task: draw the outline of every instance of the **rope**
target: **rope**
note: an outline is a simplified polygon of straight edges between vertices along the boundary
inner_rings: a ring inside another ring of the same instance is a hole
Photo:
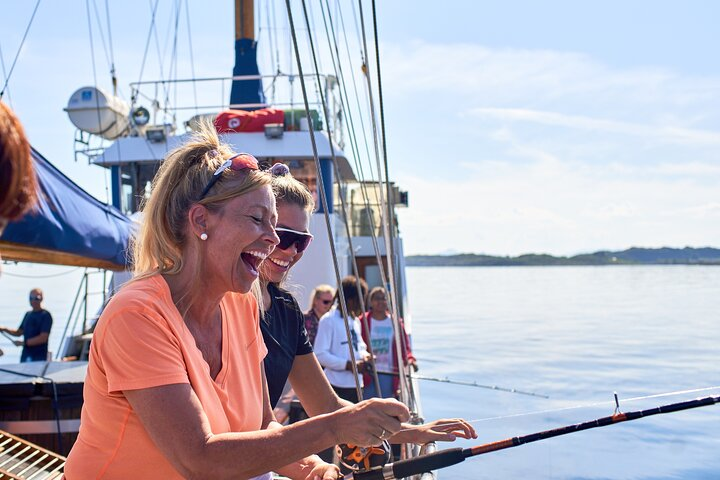
[[[19,47],[13,61],[10,69],[5,79],[4,84],[0,92],[0,98],[1,100],[8,86],[8,84],[14,70],[15,66],[23,47],[36,14],[41,1],[42,0],[37,0],[37,1],[30,19],[25,31]]]
[[[52,278],[66,275],[75,272],[82,267],[77,267],[70,270],[55,274],[45,275],[39,275],[35,276],[31,275],[25,275],[12,273],[5,270],[2,272],[3,276],[7,276],[19,278],[35,279],[39,279]]]

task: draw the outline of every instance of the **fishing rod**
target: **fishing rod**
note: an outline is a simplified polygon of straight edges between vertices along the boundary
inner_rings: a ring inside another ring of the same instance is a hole
[[[502,440],[464,449],[460,448],[448,449],[409,459],[403,460],[367,471],[353,473],[351,479],[356,480],[388,480],[397,479],[428,472],[460,463],[467,458],[571,433],[638,419],[644,417],[660,414],[670,413],[712,405],[720,402],[720,396],[710,396],[656,407],[648,409],[623,413],[619,411],[619,404],[616,397],[616,412],[612,415],[581,423]]]
[[[524,391],[513,388],[502,387],[495,385],[486,385],[476,382],[452,380],[447,378],[440,378],[421,375],[414,373],[410,376],[415,379],[444,383],[467,386],[500,391],[549,399],[549,396],[542,394]],[[387,371],[377,371],[378,374],[383,374],[388,375],[397,376],[400,374]]]
[[[0,332],[0,333],[14,344],[14,343],[16,340],[17,339],[11,336],[7,333],[3,331],[4,332]]]

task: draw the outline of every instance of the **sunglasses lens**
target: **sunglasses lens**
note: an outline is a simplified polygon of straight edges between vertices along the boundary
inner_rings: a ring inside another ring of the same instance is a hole
[[[312,237],[308,235],[302,235],[297,233],[281,230],[277,230],[276,232],[280,240],[279,244],[276,247],[282,250],[290,248],[294,243],[298,253],[304,251],[310,243]]]
[[[245,169],[258,170],[258,163],[257,159],[253,156],[249,154],[245,153],[241,153],[230,159],[232,160],[231,169],[235,171],[240,171]]]

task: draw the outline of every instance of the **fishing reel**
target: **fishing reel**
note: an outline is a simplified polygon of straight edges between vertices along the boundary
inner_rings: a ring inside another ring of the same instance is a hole
[[[381,446],[362,447],[351,444],[345,444],[337,445],[335,451],[340,463],[341,472],[345,475],[352,473],[369,470],[376,467],[381,467],[391,461],[391,448],[389,443],[384,439]]]

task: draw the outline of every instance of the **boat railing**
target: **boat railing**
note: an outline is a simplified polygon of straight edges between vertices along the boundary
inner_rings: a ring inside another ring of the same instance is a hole
[[[89,333],[98,317],[97,312],[92,309],[90,299],[94,296],[102,295],[101,305],[105,305],[107,298],[107,271],[86,269],[76,292],[60,341],[56,354],[54,359],[59,360],[70,355],[80,359],[87,354],[86,350],[89,345],[89,338],[83,340],[82,336]],[[99,291],[90,290],[97,281],[93,282],[98,276],[102,276],[102,287]]]
[[[248,110],[268,107],[292,110],[305,110],[304,102],[298,75],[279,72],[273,75],[246,75],[222,77],[190,78],[168,79],[139,81],[130,83],[131,93],[131,114],[145,102],[149,102],[149,108],[153,114],[153,123],[157,125],[176,120],[175,115],[181,112],[192,111],[196,114],[207,113],[215,113],[227,109],[235,109]],[[263,103],[249,103],[233,104],[229,102],[232,83],[237,82],[258,82],[262,83],[262,90],[267,101]],[[334,112],[337,105],[333,91],[337,83],[333,75],[319,75],[329,112]],[[314,109],[325,122],[320,94],[317,88],[309,88],[308,93],[308,101],[310,109]],[[314,72],[302,75],[308,85],[313,85],[318,76]],[[171,118],[159,118],[163,116]]]

